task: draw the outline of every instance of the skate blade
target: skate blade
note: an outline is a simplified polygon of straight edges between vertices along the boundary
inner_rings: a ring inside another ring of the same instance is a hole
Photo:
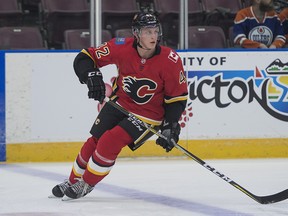
[[[73,200],[73,199],[65,195],[64,195],[61,200],[64,201],[66,201]]]
[[[48,198],[55,199],[60,199],[62,197],[57,197],[52,194],[48,196]]]

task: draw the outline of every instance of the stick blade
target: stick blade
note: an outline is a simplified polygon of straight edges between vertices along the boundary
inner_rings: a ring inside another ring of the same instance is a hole
[[[280,192],[272,195],[266,196],[261,196],[263,197],[258,196],[257,199],[258,202],[262,204],[270,204],[282,201],[287,199],[288,197],[288,189],[285,190]]]

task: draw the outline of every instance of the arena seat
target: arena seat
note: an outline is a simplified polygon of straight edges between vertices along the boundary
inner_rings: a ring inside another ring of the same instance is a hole
[[[224,32],[222,28],[218,26],[189,26],[188,31],[188,48],[226,48],[227,46],[226,38]]]
[[[90,20],[90,9],[87,0],[41,0],[40,7],[40,12],[41,20],[48,43],[49,46],[57,48],[61,48],[64,41],[64,31],[70,29],[88,29],[90,25],[89,26]]]
[[[202,1],[203,9],[205,12],[205,20],[204,25],[220,26],[224,31],[226,38],[230,37],[229,36],[229,28],[234,24],[234,20],[237,12],[243,8],[242,1],[240,0],[200,0]]]
[[[127,28],[129,29],[119,29],[115,30],[115,37],[133,37],[133,34],[131,28]]]
[[[102,1],[102,26],[103,28],[111,31],[112,32],[112,36],[115,37],[115,32],[117,29],[130,28],[131,28],[131,23],[134,16],[134,15],[140,11],[138,6],[136,0],[106,0]]]
[[[81,49],[90,47],[90,30],[88,29],[73,29],[69,30],[65,30],[64,35],[64,44],[63,48],[66,49]],[[102,30],[102,42],[104,42],[110,40],[112,37],[110,31],[106,30]]]
[[[14,49],[12,50],[21,49],[19,50],[28,49],[47,49],[47,44],[46,46],[45,40],[43,40],[41,33],[38,27],[1,27],[0,30],[0,49],[9,50]]]
[[[180,4],[180,0],[154,0],[155,10],[159,15],[159,18],[162,24],[163,30],[163,39],[165,44],[172,47],[173,48],[177,48],[179,41],[179,22]],[[202,6],[199,0],[188,0],[188,20],[189,26],[198,25],[202,25],[204,20],[204,12],[202,8]]]
[[[0,0],[0,27],[9,26],[21,26],[23,23],[23,15],[21,7],[17,0]]]

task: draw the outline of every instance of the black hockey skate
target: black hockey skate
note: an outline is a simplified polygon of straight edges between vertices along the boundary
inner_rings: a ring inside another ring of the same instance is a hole
[[[55,186],[52,190],[52,194],[56,197],[60,198],[64,196],[64,191],[70,186],[71,186],[70,182],[67,180]],[[54,196],[51,196],[53,195],[49,196],[51,198]]]
[[[77,199],[85,196],[89,193],[94,189],[94,186],[92,186],[88,184],[82,179],[79,180],[74,184],[68,187],[64,192],[65,196],[62,199],[63,201],[71,199]]]

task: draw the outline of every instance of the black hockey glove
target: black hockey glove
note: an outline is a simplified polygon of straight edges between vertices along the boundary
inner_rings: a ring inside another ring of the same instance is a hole
[[[174,145],[172,141],[172,138],[176,143],[179,141],[180,127],[179,123],[177,122],[171,123],[164,121],[161,126],[161,134],[168,138],[167,139],[166,141],[165,139],[160,137],[156,140],[156,144],[157,144],[163,147],[166,151],[167,152],[171,151],[173,149]]]
[[[96,70],[88,73],[87,85],[88,87],[88,97],[98,101],[102,104],[105,97],[105,84],[103,81],[102,73],[101,73],[99,69]]]

